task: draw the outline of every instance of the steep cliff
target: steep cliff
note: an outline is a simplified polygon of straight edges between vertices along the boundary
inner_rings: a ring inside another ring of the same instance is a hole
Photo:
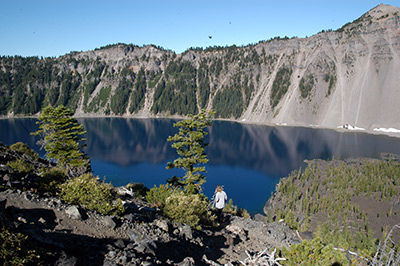
[[[400,110],[397,102],[400,96],[399,76],[396,74],[399,68],[400,35],[399,26],[399,8],[395,8],[381,5],[364,15],[354,22],[347,25],[335,32],[320,33],[307,39],[300,39],[290,40],[280,46],[279,57],[288,57],[287,61],[291,63],[293,73],[290,78],[291,84],[287,92],[278,105],[275,112],[269,112],[268,106],[263,108],[260,104],[256,105],[256,110],[260,110],[259,114],[268,113],[264,118],[253,111],[249,113],[249,120],[263,120],[291,124],[299,122],[303,124],[315,124],[330,127],[336,127],[347,123],[364,128],[389,126],[400,127],[400,120],[397,118]],[[265,86],[268,95],[269,85]],[[291,59],[286,55],[292,55]]]
[[[154,46],[141,47],[123,44],[110,45],[93,51],[75,52],[56,58],[46,58],[0,57],[0,115],[35,115],[46,105],[63,104],[75,110],[77,115],[117,115],[141,117],[168,116],[172,115],[183,116],[197,112],[200,108],[215,109],[218,117],[258,123],[277,123],[293,125],[315,125],[333,128],[347,124],[371,130],[378,127],[389,127],[400,128],[400,77],[398,73],[400,65],[400,8],[391,6],[379,5],[356,20],[335,31],[327,30],[307,38],[277,38],[242,47],[215,47],[204,49],[193,48],[179,54]]]

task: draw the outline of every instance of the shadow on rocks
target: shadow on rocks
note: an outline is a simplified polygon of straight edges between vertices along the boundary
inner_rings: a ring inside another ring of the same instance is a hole
[[[29,227],[36,227],[41,228],[54,229],[56,225],[56,216],[53,210],[43,209],[45,208],[26,209],[22,209],[12,206],[8,206],[5,210],[7,215],[11,216],[15,220],[19,221],[23,224],[29,225]]]
[[[220,236],[207,239],[203,239],[202,243],[195,243],[191,241],[186,241],[174,240],[167,243],[163,242],[156,242],[157,247],[155,251],[158,259],[165,265],[171,262],[177,263],[177,265],[181,265],[179,263],[183,263],[182,265],[186,265],[185,261],[189,261],[188,258],[193,258],[193,264],[187,264],[190,265],[210,265],[203,261],[203,257],[205,254],[208,259],[217,260],[223,255],[222,248],[227,246],[225,244],[226,240],[223,236]]]
[[[11,230],[16,233],[21,233],[28,236],[28,241],[32,247],[38,250],[45,250],[44,262],[49,265],[103,265],[104,257],[108,250],[108,245],[114,242],[109,239],[102,239],[73,234],[68,230],[64,230],[59,232],[55,231],[56,223],[56,214],[51,210],[38,208],[36,209],[22,209],[12,206],[8,206],[5,210],[3,218],[7,221],[9,225],[12,225]]]

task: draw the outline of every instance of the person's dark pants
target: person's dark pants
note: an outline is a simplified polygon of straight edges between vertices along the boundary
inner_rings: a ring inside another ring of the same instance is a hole
[[[217,218],[219,223],[223,223],[223,213],[222,211],[223,209],[216,208],[216,212]]]

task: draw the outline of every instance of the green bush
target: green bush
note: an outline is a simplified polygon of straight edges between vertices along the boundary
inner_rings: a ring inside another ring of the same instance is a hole
[[[237,206],[233,204],[233,200],[231,199],[229,199],[228,203],[225,205],[224,210],[226,213],[230,213],[231,214],[236,215],[238,211],[238,207]]]
[[[26,243],[27,237],[19,233],[13,233],[8,230],[2,226],[0,230],[0,265],[38,265],[40,256],[38,255],[36,251],[29,248]]]
[[[98,180],[90,174],[85,174],[83,175],[69,180],[60,186],[61,189],[60,196],[64,201],[84,207],[88,209],[95,210],[101,214],[110,215],[118,215],[124,212],[124,208],[121,200],[119,199],[115,200],[115,192],[113,186],[110,184],[105,183]]]
[[[241,207],[238,211],[237,216],[244,217],[242,218],[250,219],[251,217],[249,213],[246,209],[242,208]]]
[[[283,249],[283,256],[288,260],[280,262],[284,265],[290,266],[307,265],[323,266],[330,265],[350,265],[350,263],[346,258],[344,253],[340,251],[335,249],[332,245],[324,245],[319,238],[316,238],[311,241],[306,241],[306,240],[301,243],[296,245],[292,245],[289,250]]]
[[[32,171],[33,171],[34,167],[28,162],[22,159],[16,159],[18,160],[11,161],[7,163],[7,166],[11,168],[16,171],[20,172],[21,173],[28,173]]]
[[[295,230],[297,230],[299,229],[299,225],[296,219],[296,216],[294,212],[289,210],[286,214],[285,212],[284,219],[285,223],[291,228]]]
[[[145,197],[147,193],[150,190],[142,183],[130,183],[126,185],[126,188],[130,190],[134,193],[135,197],[138,198]]]
[[[224,212],[237,216],[238,216],[248,219],[246,218],[250,218],[250,215],[247,210],[242,208],[238,208],[237,206],[233,204],[233,200],[231,199],[230,198],[227,204],[226,204],[224,208]]]
[[[12,144],[10,147],[10,149],[17,152],[21,154],[25,154],[31,157],[33,158],[31,159],[37,160],[39,156],[38,155],[36,152],[29,148],[29,146],[24,143],[20,142],[19,142]]]
[[[174,190],[173,190],[172,186],[168,185],[169,184],[163,185],[161,184],[159,187],[155,186],[147,192],[146,196],[146,200],[150,203],[159,208],[162,209],[164,208],[166,201],[167,198],[172,194]]]
[[[205,222],[212,221],[211,214],[208,208],[208,203],[205,199],[201,194],[187,194],[182,191],[174,191],[166,200],[163,212],[165,215],[177,222],[183,223],[187,224],[193,228],[200,230],[201,226],[199,225],[200,221]]]
[[[174,188],[170,185],[166,184],[158,187],[155,186],[147,193],[146,198],[148,202],[160,208],[163,214],[176,222],[185,223],[196,229],[200,229],[202,227],[198,223],[209,224],[213,224],[214,216],[211,215],[206,198],[201,194],[194,194],[186,193],[182,190]]]
[[[55,167],[53,168],[45,169],[42,171],[38,181],[39,185],[39,192],[44,193],[49,193],[52,195],[56,195],[60,190],[59,186],[63,183],[65,182],[66,178],[65,169]]]

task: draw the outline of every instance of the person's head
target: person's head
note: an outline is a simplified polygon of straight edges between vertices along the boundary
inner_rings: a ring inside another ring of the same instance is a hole
[[[222,188],[220,185],[217,185],[216,190],[216,192],[222,192],[223,189]]]

